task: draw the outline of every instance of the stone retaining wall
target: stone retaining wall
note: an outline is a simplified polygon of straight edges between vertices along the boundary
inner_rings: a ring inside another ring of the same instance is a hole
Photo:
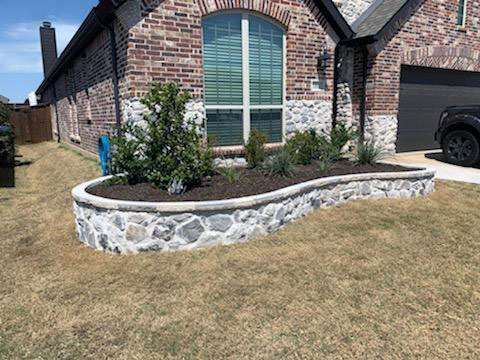
[[[185,250],[238,243],[279,230],[285,225],[308,214],[316,209],[332,206],[350,201],[362,199],[411,198],[428,195],[434,190],[434,172],[423,170],[398,173],[385,173],[352,175],[319,179],[292,186],[269,193],[230,200],[199,202],[156,203],[121,201],[102,198],[89,194],[84,190],[105,180],[103,178],[79,185],[73,190],[74,208],[78,235],[82,242],[95,249],[115,253],[135,253],[149,251],[164,251]]]

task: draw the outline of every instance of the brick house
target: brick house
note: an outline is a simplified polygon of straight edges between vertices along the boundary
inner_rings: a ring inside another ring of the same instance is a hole
[[[339,0],[340,10],[349,2],[350,22],[355,35],[352,40],[347,41],[349,62],[354,64],[349,73],[343,79],[347,94],[352,94],[346,111],[364,128],[366,137],[372,137],[386,149],[397,152],[432,149],[439,147],[434,141],[434,133],[437,128],[440,115],[444,108],[451,105],[468,105],[480,103],[480,5],[479,1],[459,0],[376,0],[363,12],[352,13],[351,3],[362,5],[362,1]]]
[[[247,139],[252,128],[257,128],[268,134],[270,143],[280,143],[290,132],[312,128],[327,130],[331,127],[335,84],[334,69],[335,50],[339,42],[352,36],[350,28],[331,0],[187,0],[183,1],[163,0],[101,0],[97,7],[93,9],[61,56],[53,63],[44,57],[46,64],[45,79],[37,92],[44,102],[52,104],[53,125],[55,133],[61,141],[73,144],[91,152],[96,152],[98,136],[109,133],[117,122],[141,120],[144,109],[139,100],[147,91],[152,81],[178,81],[194,98],[188,106],[187,116],[206,122],[208,135],[214,137],[218,145],[234,151]],[[44,24],[41,31],[47,39],[52,36],[50,24]]]
[[[140,121],[144,110],[139,100],[152,81],[177,81],[192,94],[193,100],[188,106],[187,116],[206,123],[207,131],[225,151],[237,151],[252,129],[257,128],[268,134],[271,143],[279,143],[294,131],[310,129],[328,130],[334,122],[344,121],[359,126],[366,138],[372,138],[390,152],[434,148],[433,133],[441,111],[446,105],[474,102],[480,87],[478,58],[480,47],[479,32],[480,5],[473,1],[461,0],[163,0],[101,0],[89,15],[62,55],[53,62],[44,47],[45,79],[37,91],[42,102],[52,104],[53,126],[58,139],[92,152],[96,151],[98,136],[112,132],[113,126],[124,121]],[[47,24],[41,28],[45,41],[52,37],[51,27]]]

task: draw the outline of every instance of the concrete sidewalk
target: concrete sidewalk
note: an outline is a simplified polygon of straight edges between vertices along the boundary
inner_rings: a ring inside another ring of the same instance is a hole
[[[457,166],[444,162],[442,152],[438,150],[431,151],[421,152],[404,153],[398,154],[391,158],[385,160],[402,165],[424,167],[430,170],[435,170],[437,173],[437,178],[439,179],[457,181],[469,183],[480,184],[480,167],[478,166],[471,168]]]

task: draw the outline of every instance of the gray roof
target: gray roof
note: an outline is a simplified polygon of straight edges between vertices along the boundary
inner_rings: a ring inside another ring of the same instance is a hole
[[[355,38],[360,38],[374,35],[384,28],[384,27],[388,22],[409,0],[377,0],[359,17],[352,26],[353,29],[356,34]]]

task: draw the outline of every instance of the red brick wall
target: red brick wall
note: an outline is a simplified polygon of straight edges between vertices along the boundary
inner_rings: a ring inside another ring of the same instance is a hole
[[[388,41],[378,56],[369,58],[369,80],[367,90],[367,109],[368,115],[374,115],[397,114],[399,101],[401,64],[464,70],[480,71],[480,1],[467,1],[467,22],[465,28],[461,29],[457,25],[458,0],[445,1],[441,0],[425,0]],[[358,115],[361,93],[361,53],[357,50],[354,86],[354,111]]]
[[[58,112],[59,135],[62,142],[73,144],[91,152],[97,152],[97,143],[99,136],[109,134],[115,123],[115,111],[113,91],[111,53],[109,33],[105,30],[96,37],[85,49],[66,69],[62,75],[58,77],[55,83],[58,101],[52,105],[52,113]],[[123,28],[119,23],[115,22],[117,38],[117,50],[121,96],[125,96],[127,91],[125,79],[127,29]],[[52,118],[53,123],[53,129],[57,129],[57,121],[56,116]],[[79,138],[74,139],[71,135],[76,135],[77,120]],[[76,104],[76,120],[75,117],[74,104]]]
[[[224,10],[238,9],[254,11],[275,19],[287,29],[287,97],[294,99],[332,99],[334,44],[331,39],[327,45],[327,26],[324,19],[310,0],[243,0],[227,1],[199,0],[193,1],[155,0],[143,0],[142,5],[143,20],[130,30],[130,38],[128,49],[127,79],[130,86],[131,95],[138,96],[144,95],[152,81],[176,80],[189,90],[194,97],[202,97],[203,78],[202,59],[202,16]],[[317,78],[317,56],[327,47],[329,48],[330,61],[327,73],[328,91],[311,91],[311,81]]]

